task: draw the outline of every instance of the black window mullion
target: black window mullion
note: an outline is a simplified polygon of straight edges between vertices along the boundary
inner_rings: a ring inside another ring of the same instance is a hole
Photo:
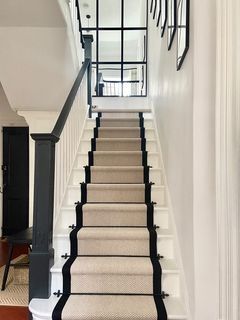
[[[124,52],[124,28],[123,30],[124,26],[124,0],[121,0],[121,96],[123,96],[123,70],[124,64],[123,66]]]
[[[99,93],[99,86],[98,81],[99,65],[99,0],[96,0],[96,81],[97,87],[96,85],[97,90],[96,94],[98,97]]]

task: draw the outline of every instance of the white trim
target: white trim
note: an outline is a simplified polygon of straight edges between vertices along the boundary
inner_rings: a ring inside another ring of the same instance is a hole
[[[186,309],[186,319],[190,320],[192,319],[190,310],[189,293],[187,288],[187,284],[183,264],[180,245],[179,244],[179,239],[176,225],[174,217],[172,203],[168,185],[166,174],[165,165],[164,167],[163,157],[160,139],[156,121],[155,110],[152,103],[149,104],[151,108],[153,117],[153,124],[159,152],[159,156],[161,161],[161,165],[163,178],[163,184],[165,185],[166,193],[167,205],[169,213],[169,225],[171,226],[171,230],[173,234],[174,249],[175,261],[177,262],[177,266],[179,270],[180,276],[180,288],[181,292],[180,297]]]
[[[216,199],[218,236],[219,296],[219,313],[218,318],[221,320],[239,320],[239,254],[239,217],[239,156],[240,136],[239,109],[240,101],[239,94],[240,76],[239,43],[238,34],[240,25],[239,21],[240,9],[239,1],[229,0],[218,0],[217,5],[217,70],[216,93]]]

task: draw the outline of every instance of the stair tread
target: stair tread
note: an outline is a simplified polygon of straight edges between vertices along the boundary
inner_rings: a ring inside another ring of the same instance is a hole
[[[93,151],[93,153],[104,155],[109,155],[107,154],[113,155],[111,154],[116,155],[120,154],[125,155],[129,155],[134,154],[134,155],[138,154],[142,155],[142,151],[125,151],[127,150],[119,151],[101,151],[95,150],[97,151]],[[159,156],[159,153],[157,152],[147,151],[148,155],[154,155]],[[76,154],[83,156],[84,156],[87,154],[83,152],[79,152]],[[89,140],[83,140],[81,141],[89,142]],[[149,142],[149,139],[148,140]]]
[[[152,264],[150,258],[128,257],[77,257],[71,267],[71,274],[100,274],[105,275],[116,274],[133,275],[131,274],[138,275],[152,275],[153,271]]]
[[[58,238],[62,238],[69,237],[69,234],[72,230],[69,228],[60,228],[55,231],[54,237]],[[163,229],[161,228],[157,230],[158,238],[172,238],[173,236],[173,235],[169,229]],[[84,230],[88,229],[91,231],[87,234],[93,233],[91,229],[94,229],[94,233],[96,229],[96,232],[101,233],[99,232],[103,233],[103,228],[107,230],[110,229],[110,230],[114,228],[98,227],[100,228],[92,227],[84,227],[80,230],[86,229]],[[144,227],[142,228],[129,228],[119,227],[115,227],[114,230],[123,229],[127,230],[129,229],[133,230],[137,229],[145,229],[147,230],[148,229]],[[146,231],[147,236],[148,234],[148,232]],[[145,235],[145,232],[144,233]]]
[[[53,310],[55,306],[59,300],[60,299],[53,295],[48,299],[33,299],[30,303],[29,307],[30,311],[40,318],[42,319],[46,319],[50,320],[52,315]],[[187,319],[186,312],[183,306],[182,302],[179,298],[169,297],[163,301],[167,310],[168,316],[168,320],[180,320]],[[103,300],[103,296],[94,296],[99,302],[101,306],[102,309],[103,306],[102,302]],[[116,300],[117,300],[117,296],[114,296]],[[132,298],[128,296],[128,299]],[[94,320],[94,318],[90,319]]]
[[[100,257],[77,257],[78,260],[79,258],[80,263],[84,263],[86,261],[90,263],[104,259],[106,259],[107,262],[112,259],[117,259],[114,261],[120,261],[123,259],[127,259],[128,261],[131,259],[136,259],[136,262],[142,260],[150,261],[149,260],[149,258],[141,257],[104,257],[98,256]],[[160,262],[162,269],[162,273],[165,274],[175,273],[179,273],[179,269],[177,268],[176,261],[172,259],[161,259]],[[55,263],[51,269],[52,274],[53,273],[60,273],[62,272],[62,268],[66,261],[66,260],[62,258],[55,262]]]
[[[138,108],[140,109],[131,108],[133,109],[129,108],[96,108],[94,109],[93,107],[92,112],[95,113],[101,112],[104,113],[139,113],[141,112],[146,113],[150,113],[153,111],[149,108]]]
[[[119,228],[113,227],[109,228],[103,227],[98,228],[94,227],[90,227],[88,228],[85,227],[81,228],[77,235],[78,239],[85,240],[89,239],[104,240],[119,240],[123,239],[134,240],[148,240],[149,238],[149,232],[147,228],[146,227],[138,228],[127,228],[123,227]]]
[[[99,206],[109,206],[110,208],[113,207],[117,207],[117,208],[121,206],[122,207],[129,206],[133,207],[135,206],[139,206],[139,208],[144,206],[145,208],[146,204],[142,203],[137,204],[135,203],[128,203],[130,204],[122,203],[87,203],[83,205],[86,206],[92,206],[92,208],[96,208]],[[60,209],[68,211],[74,210],[75,212],[75,206],[73,205],[67,205],[69,206],[64,206]],[[156,210],[164,211],[170,209],[166,206],[157,206],[156,204],[155,209]]]

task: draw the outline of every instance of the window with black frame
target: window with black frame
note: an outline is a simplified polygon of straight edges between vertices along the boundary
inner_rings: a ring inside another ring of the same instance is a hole
[[[146,96],[147,92],[147,0],[79,0],[80,5],[82,25],[84,34],[88,33],[92,34],[94,38],[93,51],[93,74],[95,93],[96,96]]]

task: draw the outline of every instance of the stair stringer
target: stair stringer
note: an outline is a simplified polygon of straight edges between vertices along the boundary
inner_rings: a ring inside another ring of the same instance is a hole
[[[182,301],[186,309],[186,315],[187,319],[192,320],[190,309],[189,294],[187,287],[186,280],[181,253],[181,249],[179,245],[179,240],[178,233],[175,221],[170,193],[168,185],[165,167],[163,159],[162,149],[161,145],[161,141],[158,133],[156,120],[155,111],[152,105],[151,104],[151,108],[153,117],[155,136],[156,137],[159,151],[159,156],[161,160],[162,172],[164,183],[166,190],[166,197],[168,205],[169,221],[173,235],[174,256],[175,255],[180,273],[180,285]]]

